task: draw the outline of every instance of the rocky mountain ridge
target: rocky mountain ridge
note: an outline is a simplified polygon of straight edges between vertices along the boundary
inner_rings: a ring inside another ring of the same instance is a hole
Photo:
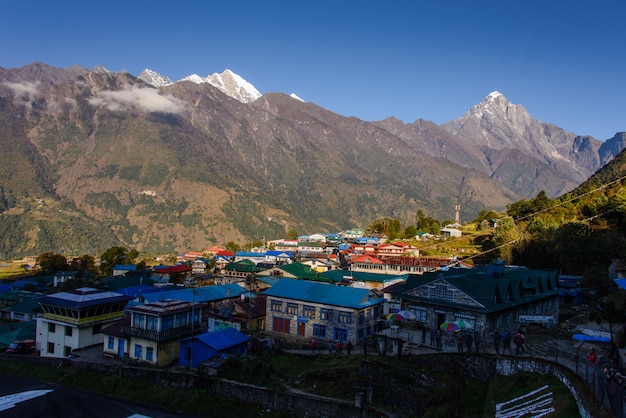
[[[571,147],[588,153],[575,160],[580,151],[565,153],[566,146],[555,146],[553,137],[565,142],[571,137],[556,130],[544,144],[512,148],[516,141],[506,142],[500,132],[519,132],[523,123],[534,132],[537,121],[523,117],[497,119],[498,108],[510,106],[501,98],[484,104],[481,117],[464,123],[470,128],[487,115],[500,146],[488,147],[497,141],[484,133],[474,147],[461,123],[445,128],[419,119],[411,125],[392,119],[373,123],[338,115],[309,102],[304,102],[280,93],[268,93],[248,103],[229,95],[209,82],[197,83],[186,80],[154,87],[158,73],[135,76],[98,69],[91,71],[76,67],[63,70],[36,63],[15,70],[0,69],[0,141],[5,159],[0,169],[1,257],[55,251],[73,255],[122,244],[146,251],[184,251],[232,241],[240,243],[283,236],[292,227],[301,232],[333,232],[366,224],[377,216],[392,216],[407,224],[413,223],[418,208],[441,219],[454,219],[454,205],[461,204],[461,220],[471,220],[481,209],[503,209],[507,204],[544,189],[553,196],[570,185],[560,156],[539,159],[535,154],[549,145],[577,165],[576,170],[589,170],[624,147],[623,136],[603,144],[592,138],[577,139],[573,133]]]

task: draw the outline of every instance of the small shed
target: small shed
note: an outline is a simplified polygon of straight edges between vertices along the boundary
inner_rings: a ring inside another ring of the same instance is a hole
[[[230,327],[215,331],[206,333],[191,337],[186,338],[180,341],[180,348],[179,365],[186,367],[197,368],[199,363],[223,354],[230,354],[239,355],[244,354],[247,349],[247,345],[250,338],[246,335],[235,329]]]

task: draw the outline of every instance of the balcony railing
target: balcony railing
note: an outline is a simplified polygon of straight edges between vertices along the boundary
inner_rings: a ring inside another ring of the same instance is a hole
[[[203,331],[202,326],[200,322],[196,322],[195,324],[191,324],[184,326],[161,331],[157,331],[127,326],[122,326],[122,333],[131,335],[131,336],[159,342],[184,338]]]

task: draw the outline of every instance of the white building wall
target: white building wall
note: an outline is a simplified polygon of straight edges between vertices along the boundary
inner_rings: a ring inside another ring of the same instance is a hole
[[[66,352],[65,347],[70,347],[71,350],[88,347],[98,344],[102,344],[104,340],[104,334],[93,334],[93,325],[86,326],[81,328],[57,321],[52,321],[45,318],[38,318],[36,332],[36,348],[39,352],[41,357],[62,358],[66,356]],[[66,335],[66,327],[72,328],[72,335]],[[54,351],[50,353],[50,348],[49,343],[54,344]],[[52,322],[55,329],[53,333],[49,331]]]

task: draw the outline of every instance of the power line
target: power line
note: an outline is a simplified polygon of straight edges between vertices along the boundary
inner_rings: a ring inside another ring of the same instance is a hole
[[[513,220],[516,222],[530,218],[572,202],[583,197],[601,190],[613,184],[620,182],[626,178],[626,175],[603,185],[601,185],[589,191],[562,202]],[[464,258],[467,259],[472,259],[494,251],[501,248],[511,245],[521,239],[519,238],[479,253]],[[589,222],[597,218],[605,215],[626,206],[626,202],[616,207],[607,210],[603,212],[581,220],[578,222]],[[482,231],[456,238],[453,240],[445,242],[447,243],[453,243],[458,240],[465,238],[470,238],[497,229],[497,227],[492,227],[485,231]],[[437,246],[437,244],[433,244],[433,245],[421,248],[424,249],[428,249]],[[450,264],[449,266],[457,265],[459,261]]]

